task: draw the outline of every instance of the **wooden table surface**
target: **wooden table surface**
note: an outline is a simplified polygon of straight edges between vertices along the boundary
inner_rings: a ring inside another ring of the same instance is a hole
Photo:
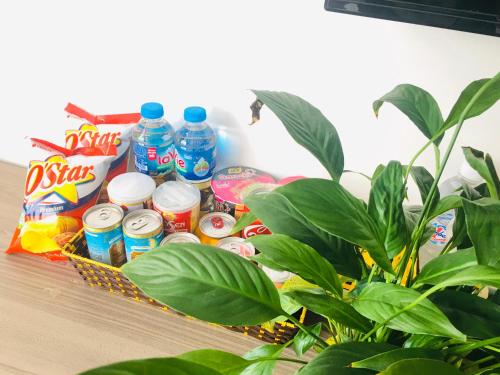
[[[264,343],[253,338],[202,322],[188,319],[163,312],[156,308],[88,287],[69,263],[54,263],[29,255],[6,255],[3,250],[7,247],[21,210],[22,190],[25,174],[24,168],[0,162],[0,264],[0,374],[74,374],[87,369],[114,362],[130,359],[176,355],[188,351],[205,348],[214,348],[241,354]],[[297,368],[294,363],[282,363],[277,368],[276,374],[290,374]]]

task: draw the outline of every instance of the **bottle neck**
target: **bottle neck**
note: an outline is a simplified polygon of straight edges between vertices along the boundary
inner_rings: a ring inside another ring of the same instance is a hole
[[[145,127],[153,128],[162,126],[166,121],[162,117],[154,119],[146,118],[142,117],[139,123],[139,124]]]
[[[207,127],[207,125],[204,121],[200,122],[190,122],[186,121],[184,126],[190,130],[201,130]]]

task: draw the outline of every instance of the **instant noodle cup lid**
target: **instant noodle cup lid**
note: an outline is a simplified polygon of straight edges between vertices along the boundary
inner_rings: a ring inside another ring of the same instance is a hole
[[[277,271],[262,265],[262,269],[271,280],[276,283],[282,283],[286,281],[291,278],[293,274],[287,271]]]
[[[147,199],[151,197],[156,187],[155,181],[148,175],[137,172],[127,172],[114,177],[108,185],[107,189],[110,199],[116,202],[126,203],[131,202],[139,202]]]
[[[157,187],[153,194],[153,205],[162,211],[183,212],[188,210],[200,204],[201,196],[199,189],[192,185],[178,181],[168,181]]]
[[[273,184],[276,182],[273,176],[267,173],[257,169],[243,166],[235,166],[231,167],[225,168],[215,173],[212,179],[211,186],[214,193],[218,199],[235,204],[241,204],[243,200],[242,193],[243,190],[250,185],[255,184]]]

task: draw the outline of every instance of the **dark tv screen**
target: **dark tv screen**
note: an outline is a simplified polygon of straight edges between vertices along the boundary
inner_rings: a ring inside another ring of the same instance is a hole
[[[325,0],[325,10],[335,12],[377,18],[437,27],[495,36],[500,36],[500,0],[431,0],[411,1],[383,0]]]

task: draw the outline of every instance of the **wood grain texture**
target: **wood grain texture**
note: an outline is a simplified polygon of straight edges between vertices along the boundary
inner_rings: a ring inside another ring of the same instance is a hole
[[[24,168],[0,162],[0,206],[0,329],[0,374],[74,374],[87,369],[110,363],[129,359],[176,355],[187,351],[205,348],[214,348],[241,354],[263,343],[253,338],[202,322],[177,316],[144,304],[88,287],[74,270],[69,263],[56,263],[28,255],[6,255],[3,251],[7,246],[20,213],[25,172]],[[294,363],[281,364],[277,368],[276,374],[291,374],[297,367]],[[290,351],[287,355],[294,356]]]

